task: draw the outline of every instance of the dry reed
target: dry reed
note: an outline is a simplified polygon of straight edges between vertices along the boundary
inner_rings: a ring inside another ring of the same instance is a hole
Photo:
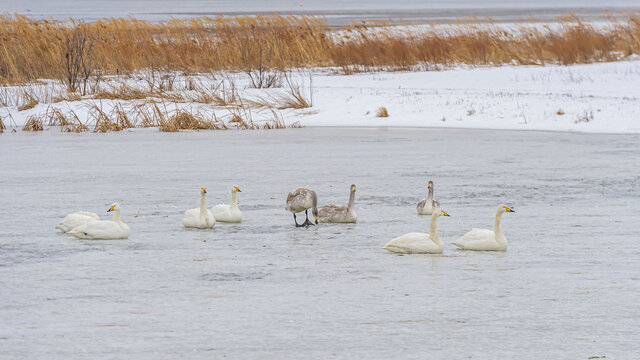
[[[174,19],[166,23],[151,23],[131,18],[114,18],[85,23],[72,20],[62,23],[49,20],[38,20],[22,15],[0,15],[0,84],[20,84],[42,79],[60,79],[72,90],[80,89],[84,93],[98,84],[102,75],[127,74],[142,71],[151,91],[172,91],[176,72],[199,73],[232,70],[248,73],[254,87],[274,86],[279,80],[272,74],[291,68],[335,66],[349,72],[373,69],[399,70],[436,65],[469,64],[536,64],[555,63],[568,64],[615,60],[628,55],[640,53],[640,14],[631,14],[621,20],[610,17],[610,26],[595,28],[573,14],[562,19],[560,28],[538,28],[524,24],[516,31],[507,31],[491,23],[462,23],[442,29],[400,31],[392,27],[371,29],[361,24],[339,29],[330,29],[322,17],[269,15],[250,17],[208,17],[186,20]],[[123,99],[123,94],[103,93],[100,97]],[[138,95],[125,95],[132,99]]]
[[[24,131],[43,131],[44,129],[44,122],[41,116],[39,115],[32,115],[28,117],[26,122],[22,129]]]
[[[376,117],[389,117],[389,114],[387,108],[383,106],[382,106],[378,108],[376,112]]]
[[[180,110],[170,117],[164,122],[158,126],[159,131],[164,132],[176,132],[182,130],[214,130],[219,128],[214,120],[207,120],[202,113],[193,114],[184,110]]]

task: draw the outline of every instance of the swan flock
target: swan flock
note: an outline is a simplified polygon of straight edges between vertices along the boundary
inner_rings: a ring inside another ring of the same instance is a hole
[[[284,209],[292,213],[296,227],[306,227],[324,223],[356,223],[357,217],[355,206],[356,184],[351,184],[347,206],[327,205],[318,210],[318,197],[316,192],[307,188],[298,188],[288,194]],[[445,245],[438,235],[436,225],[437,219],[442,216],[449,217],[448,213],[440,208],[440,203],[434,199],[434,182],[429,180],[427,198],[420,201],[416,208],[419,215],[431,215],[428,233],[414,232],[406,233],[387,242],[383,249],[393,253],[406,254],[440,254],[444,251]],[[104,240],[127,239],[131,233],[129,226],[120,219],[120,205],[114,202],[107,211],[113,213],[112,220],[102,220],[94,212],[80,211],[68,214],[55,228],[80,239],[95,240]],[[217,205],[208,210],[206,206],[207,187],[200,187],[200,206],[185,211],[183,215],[184,228],[213,229],[217,222],[241,224],[243,215],[239,208],[238,195],[241,190],[236,184],[230,188],[230,203]],[[494,230],[473,228],[451,244],[461,250],[484,251],[506,251],[508,243],[501,226],[501,218],[504,213],[516,211],[504,204],[499,204],[495,215]],[[296,213],[305,212],[305,222],[298,223]],[[309,218],[308,210],[312,211],[313,222]]]

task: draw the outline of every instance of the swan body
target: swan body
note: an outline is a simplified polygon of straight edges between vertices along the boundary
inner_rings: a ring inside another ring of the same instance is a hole
[[[77,227],[68,232],[70,234],[80,239],[97,240],[127,239],[130,234],[130,228],[120,220],[120,209],[119,204],[115,203],[110,206],[107,212],[113,212],[113,220],[96,220]]]
[[[503,204],[499,204],[495,217],[494,224],[494,231],[486,229],[473,228],[473,229],[454,242],[452,244],[463,250],[490,251],[507,251],[507,240],[502,231],[501,226],[501,217],[504,212],[515,212],[514,210]]]
[[[388,242],[388,243],[382,248],[391,252],[404,254],[423,253],[439,254],[443,252],[444,244],[437,234],[436,227],[436,221],[439,216],[450,216],[446,212],[439,208],[438,208],[431,214],[430,229],[430,234],[413,232],[405,234]]]
[[[431,215],[434,210],[440,206],[439,202],[433,198],[434,194],[434,185],[433,181],[429,181],[428,186],[428,194],[427,198],[420,201],[417,205],[417,210],[418,214],[423,215]]]
[[[83,225],[87,223],[95,221],[100,220],[99,216],[92,212],[78,211],[80,212],[73,213],[66,216],[55,228],[58,229],[65,233],[70,231],[76,227]]]
[[[201,192],[200,207],[188,210],[184,213],[183,218],[183,223],[185,227],[190,228],[199,228],[203,229],[208,228],[213,228],[216,221],[212,211],[206,208],[206,202],[205,197],[207,192],[206,187],[202,187]]]
[[[213,207],[211,209],[216,221],[221,222],[236,223],[240,223],[242,220],[242,213],[238,206],[237,193],[242,191],[236,186],[232,186],[231,191],[231,200],[230,205],[224,204],[220,204]]]
[[[357,215],[355,210],[354,203],[356,189],[356,185],[351,185],[350,196],[349,201],[347,206],[328,205],[323,207],[319,211],[318,217],[320,222],[329,223],[355,223],[357,220]]]
[[[293,215],[295,223],[297,227],[312,225],[314,224],[309,220],[307,211],[311,208],[315,223],[316,225],[318,222],[317,195],[314,191],[304,188],[299,188],[289,193],[286,200],[285,210],[290,211]],[[306,221],[302,224],[298,224],[296,218],[296,213],[302,212],[304,210],[306,217]]]

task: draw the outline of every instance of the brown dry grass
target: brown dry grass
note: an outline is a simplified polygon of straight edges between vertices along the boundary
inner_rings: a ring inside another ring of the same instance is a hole
[[[39,101],[36,97],[29,93],[25,91],[23,95],[26,101],[24,104],[18,107],[18,111],[22,111],[30,109],[36,106],[39,102]]]
[[[381,106],[383,107],[379,107],[376,112],[376,117],[389,117],[389,114],[387,109],[385,108],[387,107]]]
[[[32,115],[28,117],[26,122],[22,129],[24,131],[43,131],[44,129],[44,122],[41,116],[37,115]]]
[[[89,118],[93,120],[94,124],[93,132],[98,132],[121,131],[126,129],[135,127],[135,123],[131,122],[127,113],[120,104],[114,106],[109,113],[104,111],[101,104],[92,103],[87,105],[89,112]]]
[[[215,114],[213,115],[213,119],[206,119],[202,113],[193,114],[184,110],[180,110],[175,114],[170,117],[164,122],[158,126],[159,131],[164,132],[176,132],[182,130],[209,130],[222,129],[227,127],[220,127],[220,125],[215,118]]]
[[[131,18],[105,19],[90,23],[71,21],[65,24],[48,20],[41,21],[22,15],[0,15],[0,83],[11,84],[25,83],[41,79],[60,79],[69,84],[69,75],[81,84],[87,75],[74,70],[68,60],[71,55],[75,64],[89,67],[97,79],[102,75],[127,74],[138,71],[145,73],[151,90],[163,91],[172,90],[174,77],[165,78],[167,72],[209,72],[235,70],[251,74],[264,74],[289,68],[336,66],[348,72],[382,68],[389,70],[401,70],[436,64],[536,64],[555,63],[568,64],[615,60],[627,55],[640,53],[640,14],[631,14],[622,20],[611,19],[611,27],[595,28],[573,15],[566,16],[559,29],[540,30],[522,25],[519,31],[508,32],[490,23],[468,22],[455,25],[443,31],[410,31],[400,32],[393,28],[382,28],[374,31],[361,24],[339,29],[329,29],[322,17],[269,15],[252,17],[206,17],[188,20],[172,20],[166,23],[150,23]],[[124,98],[121,94],[102,93],[103,98]],[[85,83],[81,89],[91,88]],[[138,95],[126,95],[132,99]]]

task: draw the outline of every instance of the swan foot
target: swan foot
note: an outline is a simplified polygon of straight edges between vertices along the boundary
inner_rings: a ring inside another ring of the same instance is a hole
[[[301,227],[304,226],[312,226],[316,224],[312,223],[309,219],[306,219],[306,221],[304,223],[300,225]]]

